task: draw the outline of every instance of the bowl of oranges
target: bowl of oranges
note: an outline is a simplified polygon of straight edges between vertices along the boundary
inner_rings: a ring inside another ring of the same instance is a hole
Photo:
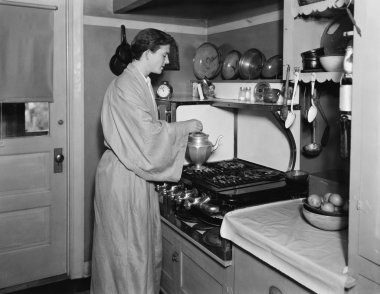
[[[333,231],[346,229],[348,225],[348,211],[349,203],[347,199],[337,193],[327,193],[322,196],[316,194],[312,194],[307,197],[303,202],[302,212],[307,222],[313,226],[323,230]]]

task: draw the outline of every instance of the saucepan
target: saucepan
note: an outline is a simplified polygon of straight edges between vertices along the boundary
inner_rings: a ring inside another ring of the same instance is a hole
[[[125,26],[123,24],[121,27],[121,43],[117,48],[109,63],[109,66],[112,72],[113,73],[118,76],[122,73],[127,66],[132,60],[132,55],[130,47],[131,46],[127,43]]]
[[[308,183],[309,179],[309,173],[305,171],[301,170],[292,170],[285,172],[285,181],[288,185],[292,185],[296,186],[305,185]]]

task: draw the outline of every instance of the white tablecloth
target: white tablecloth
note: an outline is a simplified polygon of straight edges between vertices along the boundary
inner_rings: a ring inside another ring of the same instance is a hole
[[[348,235],[347,229],[342,231],[325,231],[316,228],[307,223],[302,214],[302,199],[296,199],[251,207],[233,211],[225,215],[221,229],[221,236],[230,240],[234,243],[315,292],[325,294],[330,293],[335,294],[344,293],[345,286],[353,286],[354,279],[347,275]]]

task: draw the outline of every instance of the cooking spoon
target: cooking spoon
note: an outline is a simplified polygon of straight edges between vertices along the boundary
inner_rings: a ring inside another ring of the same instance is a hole
[[[315,119],[312,123],[312,141],[311,143],[304,146],[303,149],[303,153],[308,157],[315,157],[319,155],[322,149],[321,145],[317,143],[316,142],[316,125],[317,123]]]
[[[296,117],[296,115],[293,108],[295,96],[299,79],[299,71],[296,71],[294,75],[295,75],[294,80],[294,84],[293,93],[292,97],[291,104],[290,112],[289,112],[285,121],[285,128],[288,128],[293,124]]]
[[[317,108],[314,103],[315,95],[315,86],[316,74],[313,72],[311,75],[311,107],[309,108],[308,115],[308,122],[311,123],[316,118],[317,114]]]

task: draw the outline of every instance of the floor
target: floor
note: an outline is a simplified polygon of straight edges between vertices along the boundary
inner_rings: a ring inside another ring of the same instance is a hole
[[[85,278],[87,279],[69,280],[61,281],[49,284],[42,286],[35,287],[23,290],[10,293],[11,294],[90,294],[90,278]]]
[[[9,294],[90,294],[90,278],[84,278],[86,279],[70,280],[61,281],[37,287],[35,287],[19,291],[8,293]],[[160,290],[160,294],[164,294],[161,292]]]

